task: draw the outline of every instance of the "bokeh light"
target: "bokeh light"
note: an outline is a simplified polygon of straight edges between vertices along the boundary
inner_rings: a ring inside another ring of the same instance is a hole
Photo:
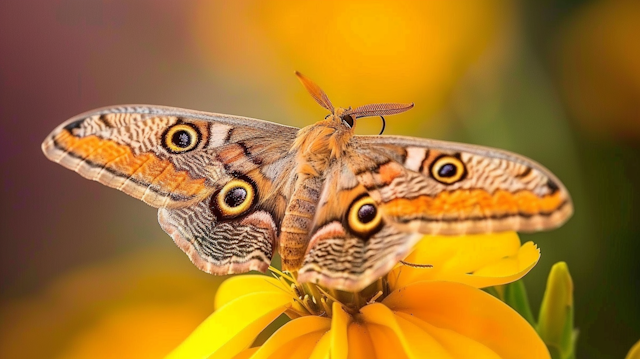
[[[347,1],[301,2],[279,1],[266,2],[256,1],[229,2],[222,6],[215,2],[203,1],[193,8],[194,17],[190,27],[196,48],[211,71],[217,72],[223,69],[240,73],[260,86],[268,87],[282,81],[281,74],[297,69],[320,81],[329,78],[339,79],[338,83],[328,84],[330,96],[350,103],[345,106],[385,101],[409,102],[421,100],[417,110],[427,119],[442,106],[455,83],[482,54],[505,24],[512,5],[507,2],[494,0],[480,3],[389,1]]]
[[[569,110],[573,113],[581,128],[592,133],[596,137],[608,136],[640,139],[640,47],[635,44],[640,33],[640,3],[636,1],[603,1],[593,3],[577,12],[567,23],[557,46],[561,53],[558,73]]]

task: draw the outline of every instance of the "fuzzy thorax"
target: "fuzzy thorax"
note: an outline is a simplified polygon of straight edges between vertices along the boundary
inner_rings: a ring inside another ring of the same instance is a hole
[[[339,115],[345,110],[338,108],[335,112],[324,120],[312,125],[303,128],[299,131],[290,152],[296,152],[299,164],[298,169],[299,174],[314,176],[318,176],[324,173],[330,162],[343,156],[345,153],[350,139],[353,135],[353,129],[343,123]]]

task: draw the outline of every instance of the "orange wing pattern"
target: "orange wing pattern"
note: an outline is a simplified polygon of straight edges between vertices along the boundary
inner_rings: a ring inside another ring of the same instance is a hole
[[[292,158],[287,153],[298,129],[250,119],[156,106],[121,106],[101,109],[76,116],[55,129],[43,143],[42,150],[48,158],[86,177],[122,191],[159,209],[159,221],[162,227],[185,252],[197,267],[207,272],[217,274],[239,273],[251,270],[266,270],[276,249],[277,237],[287,197],[286,179],[290,177]],[[227,206],[220,208],[219,203],[238,205],[241,211]]]
[[[316,214],[315,224],[298,278],[302,282],[314,282],[330,287],[353,291],[361,290],[391,269],[396,263],[407,255],[415,243],[426,234],[459,235],[469,233],[487,233],[505,231],[536,231],[554,228],[564,223],[572,214],[572,204],[567,190],[548,170],[528,159],[499,150],[445,142],[386,136],[357,137],[353,139],[355,149],[329,170]]]

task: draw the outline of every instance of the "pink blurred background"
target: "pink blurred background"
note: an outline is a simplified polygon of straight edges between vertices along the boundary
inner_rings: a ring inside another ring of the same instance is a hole
[[[523,240],[534,240],[542,249],[542,260],[525,280],[532,304],[537,311],[550,265],[561,260],[567,261],[575,279],[576,324],[580,330],[578,358],[621,357],[640,336],[640,228],[638,210],[640,203],[640,68],[640,3],[636,1],[590,1],[522,2],[304,1],[84,1],[80,0],[26,1],[11,0],[0,3],[0,159],[1,177],[0,256],[0,358],[159,358],[169,351],[211,312],[215,289],[221,280],[198,271],[157,224],[155,210],[121,193],[89,181],[44,159],[39,144],[55,126],[74,115],[100,106],[128,103],[158,104],[252,117],[297,126],[309,125],[326,115],[293,77],[294,70],[301,71],[322,86],[337,106],[354,106],[376,102],[416,102],[415,110],[387,119],[387,133],[469,142],[516,151],[543,163],[561,178],[573,195],[577,214],[566,226],[553,232],[522,236]],[[358,133],[377,134],[380,123],[374,119],[360,122]]]

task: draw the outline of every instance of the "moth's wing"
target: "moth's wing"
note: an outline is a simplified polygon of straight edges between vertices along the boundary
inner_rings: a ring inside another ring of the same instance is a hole
[[[506,151],[474,145],[397,136],[358,136],[354,139],[362,161],[352,161],[352,168],[359,182],[364,185],[379,205],[386,219],[406,230],[426,234],[456,235],[510,231],[531,232],[552,229],[562,225],[573,213],[572,201],[564,185],[548,170],[541,165],[525,157]],[[441,177],[438,171],[446,164],[457,166],[455,176]]]
[[[298,281],[315,283],[325,287],[354,292],[359,291],[392,269],[397,262],[406,256],[413,245],[421,236],[416,233],[407,232],[387,223],[382,219],[377,227],[372,229],[370,233],[354,231],[348,215],[356,209],[356,203],[369,197],[369,192],[358,180],[348,164],[342,161],[333,165],[326,177],[326,182],[320,197],[307,251],[301,267],[298,271]]]
[[[275,246],[277,229],[284,213],[284,204],[293,158],[288,152],[298,129],[253,119],[158,106],[131,105],[99,109],[76,116],[55,129],[42,144],[43,151],[48,158],[90,179],[118,189],[159,209],[159,220],[162,227],[187,254],[200,269],[217,274],[244,272],[252,269],[267,270]],[[226,185],[237,179],[250,184],[255,190],[255,199],[250,207],[240,215],[224,218],[213,209],[216,197]]]
[[[239,117],[157,106],[119,106],[99,109],[79,115],[62,124],[49,135],[42,145],[43,152],[49,159],[77,172],[87,178],[118,189],[155,207],[182,207],[202,199],[215,190],[219,184],[236,174],[245,174],[260,167],[281,160],[287,153],[298,129],[263,121]],[[198,143],[192,148],[179,154],[167,147],[163,137],[167,135],[167,130],[179,124],[191,125],[199,134]]]
[[[276,247],[278,230],[282,214],[272,205],[265,203],[258,204],[249,212],[241,217],[228,220],[221,220],[210,208],[213,197],[187,207],[170,209],[161,207],[158,212],[158,220],[163,230],[172,237],[174,241],[189,257],[198,268],[208,273],[219,275],[242,273],[252,270],[265,272],[269,266]]]
[[[320,201],[307,253],[298,277],[301,282],[314,282],[328,287],[351,291],[361,290],[386,273],[400,260],[405,257],[424,234],[441,234],[454,235],[508,231],[534,231],[554,228],[565,222],[572,213],[572,205],[568,192],[558,179],[540,165],[528,159],[503,151],[475,146],[436,141],[399,137],[357,136],[353,138],[352,149],[341,163],[334,166],[327,176],[327,182]],[[355,231],[349,217],[355,207],[365,197],[371,198],[381,216],[380,225],[366,235]],[[462,165],[463,173],[459,180],[448,185],[432,175],[435,165],[441,166],[448,159]]]

